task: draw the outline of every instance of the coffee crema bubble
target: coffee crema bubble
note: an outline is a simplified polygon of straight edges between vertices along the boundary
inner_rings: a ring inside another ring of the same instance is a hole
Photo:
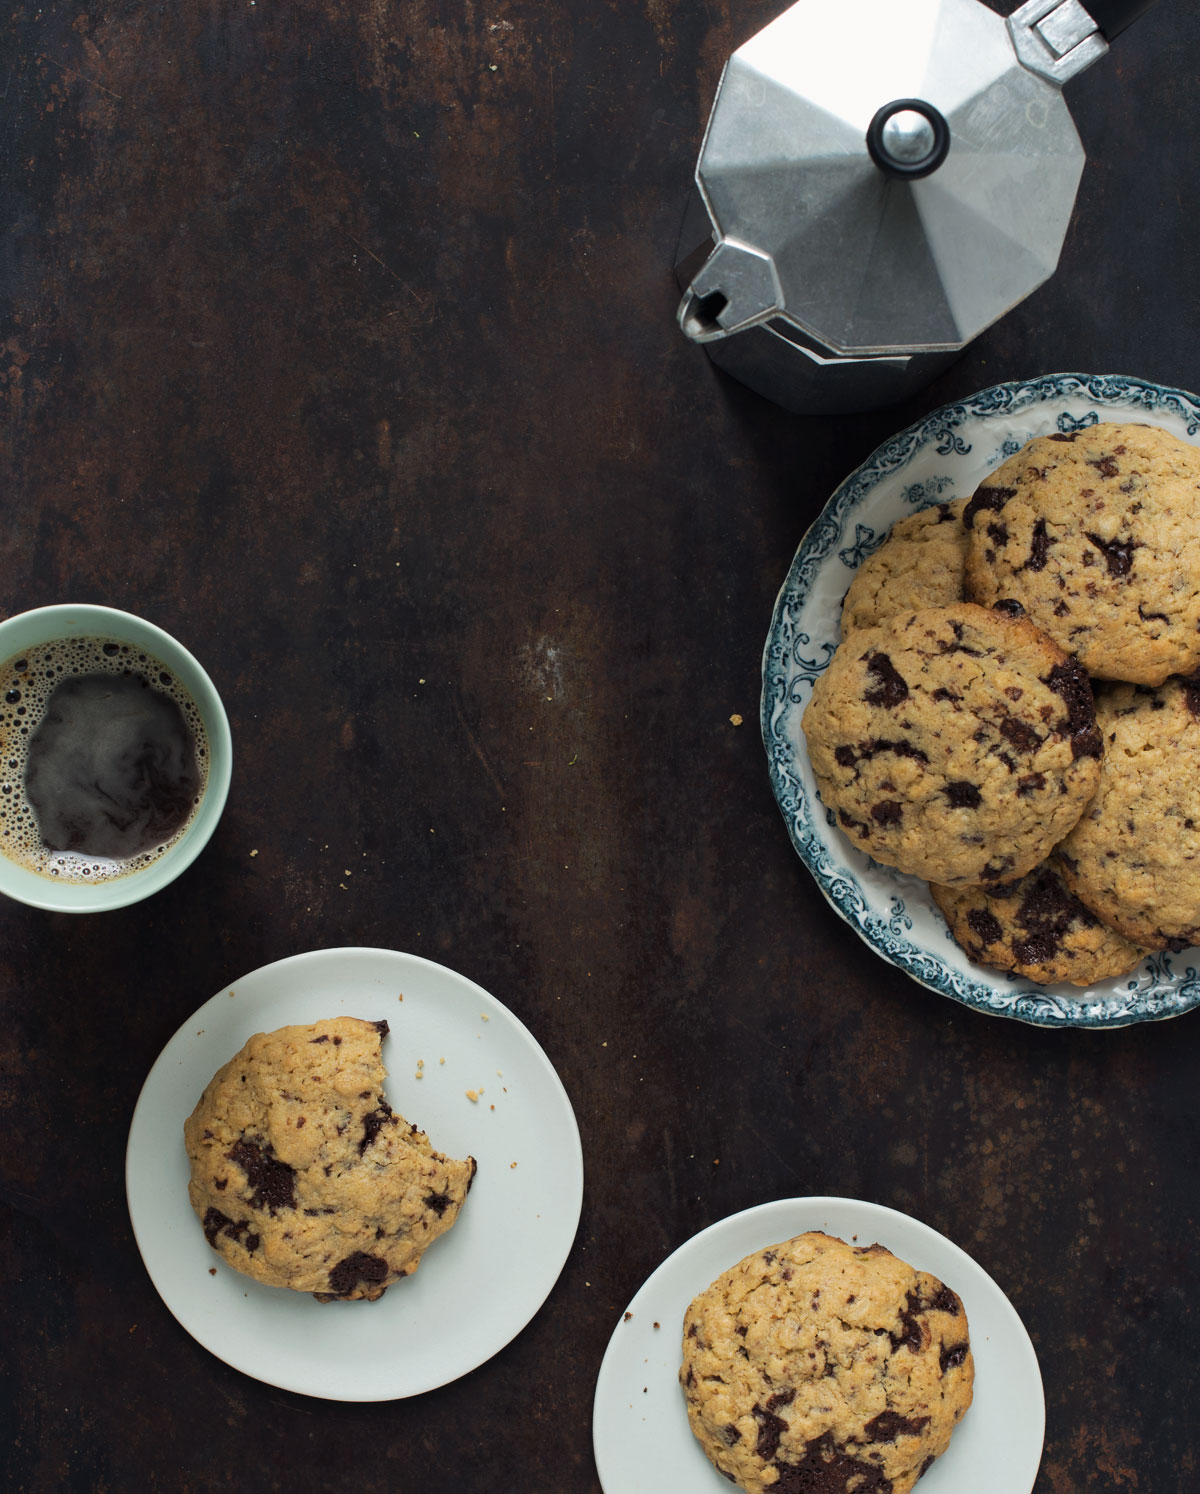
[[[132,644],[93,637],[55,640],[35,647],[0,664],[0,852],[34,872],[70,882],[96,882],[124,876],[150,866],[181,838],[194,817],[207,784],[210,753],[200,711],[175,674],[153,656]]]

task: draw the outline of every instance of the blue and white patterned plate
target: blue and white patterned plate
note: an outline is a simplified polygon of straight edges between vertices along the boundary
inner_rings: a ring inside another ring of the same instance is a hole
[[[778,598],[764,651],[761,725],[774,792],[795,847],[833,907],[874,950],[924,985],[978,1010],[1043,1026],[1105,1028],[1177,1015],[1200,1003],[1200,950],[1156,954],[1130,974],[1083,989],[1065,984],[1041,986],[974,965],[954,941],[924,882],[879,865],[845,839],[818,798],[799,723],[814,684],[838,646],[842,598],[856,568],[876,548],[896,520],[931,503],[969,494],[986,475],[1035,435],[1076,430],[1101,421],[1143,422],[1160,426],[1200,446],[1200,399],[1190,393],[1118,375],[1060,374],[994,387],[937,411],[885,443],[839,487],[802,540]]]

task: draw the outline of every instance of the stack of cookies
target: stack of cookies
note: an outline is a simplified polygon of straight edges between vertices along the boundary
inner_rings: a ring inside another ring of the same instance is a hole
[[[969,500],[938,505],[902,521],[858,572],[842,607],[843,641],[814,690],[802,722],[820,795],[850,840],[878,861],[926,879],[956,938],[974,960],[1039,981],[1086,985],[1132,970],[1151,950],[1180,949],[1200,939],[1200,621],[1200,452],[1161,429],[1141,425],[1102,424],[1034,439],[986,479]]]

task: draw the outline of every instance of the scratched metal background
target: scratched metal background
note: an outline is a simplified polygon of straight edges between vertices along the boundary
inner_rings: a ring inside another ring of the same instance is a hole
[[[1040,1494],[1090,1489],[1182,1494],[1200,1487],[1196,1356],[1199,1020],[1087,1036],[1044,1033],[966,1013],[873,958],[828,908],[792,851],[773,801],[755,725],[760,652],[775,594],[800,535],[834,485],[884,437],[941,402],[1001,379],[1078,368],[1200,387],[1196,174],[1200,17],[1187,0],[1164,0],[1067,92],[1090,158],[1059,273],[918,399],[891,414],[821,420],[793,418],[727,380],[676,333],[670,261],[700,137],[723,58],[781,8],[771,0],[297,0],[17,1],[0,20],[0,612],[63,600],[100,600],[150,616],[197,652],[224,694],[237,742],[235,785],[215,841],[177,884],[137,909],[81,920],[0,907],[0,1478],[9,1490],[290,1489],[595,1493],[589,1420],[594,1377],[615,1318],[651,1268],[700,1226],[756,1202],[795,1193],[849,1193],[913,1212],[964,1245],[1011,1295],[1038,1346],[1049,1404]],[[123,1201],[123,1143],[145,1071],[181,1020],[229,980],[282,955],[342,942],[405,948],[445,961],[491,990],[533,1028],[574,1097],[589,1182],[577,1244],[543,1311],[507,1350],[460,1382],[410,1402],[361,1406],[311,1401],[249,1381],[196,1346],[162,1307],[137,1257]]]

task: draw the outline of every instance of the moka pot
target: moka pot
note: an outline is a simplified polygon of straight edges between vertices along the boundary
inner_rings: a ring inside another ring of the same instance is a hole
[[[738,380],[791,410],[808,413],[873,409],[902,400],[924,386],[985,329],[1053,275],[1073,210],[1085,155],[1061,92],[1062,84],[1108,52],[1108,45],[1152,0],[1030,0],[1006,20],[976,0],[799,0],[728,58],[708,123],[675,263],[683,294],[677,317],[684,334]]]

